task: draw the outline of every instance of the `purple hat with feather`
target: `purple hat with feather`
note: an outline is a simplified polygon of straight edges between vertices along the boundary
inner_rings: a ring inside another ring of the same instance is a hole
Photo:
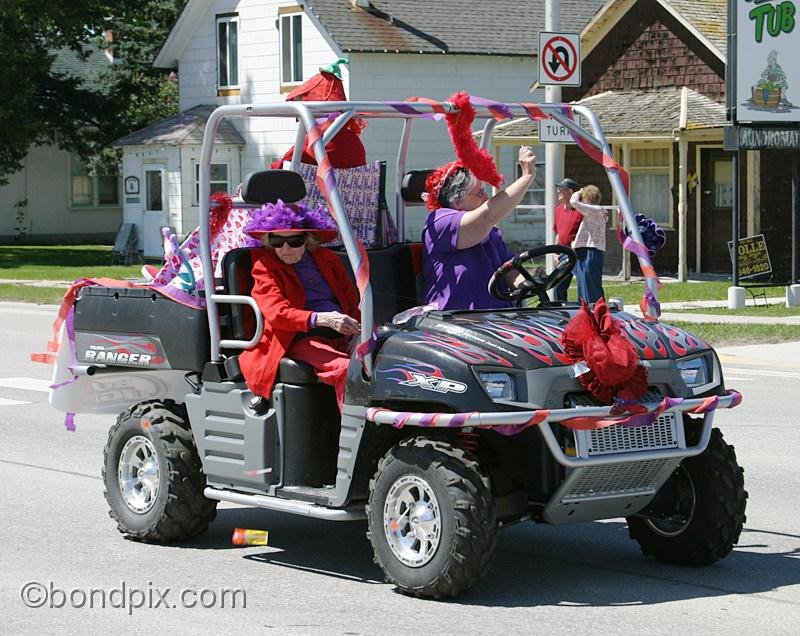
[[[284,232],[299,231],[315,233],[321,243],[327,243],[336,238],[339,231],[324,205],[311,210],[304,202],[288,204],[278,198],[277,203],[268,203],[257,209],[253,213],[250,220],[244,228],[244,232],[259,239],[262,235],[274,232]]]

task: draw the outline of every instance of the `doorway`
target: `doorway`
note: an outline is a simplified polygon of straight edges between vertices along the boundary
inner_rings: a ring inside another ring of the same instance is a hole
[[[143,255],[150,258],[163,256],[163,241],[160,229],[166,224],[165,166],[152,164],[144,167],[144,200],[145,206],[142,233],[142,243]]]
[[[731,153],[718,149],[701,149],[700,189],[701,203],[701,271],[710,272],[731,273],[732,267],[728,244],[732,234],[733,176],[733,163]]]

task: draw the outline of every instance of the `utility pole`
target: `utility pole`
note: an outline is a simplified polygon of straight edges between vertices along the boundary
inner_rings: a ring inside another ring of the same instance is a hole
[[[554,184],[562,180],[564,171],[564,158],[562,144],[552,143],[545,143],[545,150],[545,232],[546,244],[551,245],[556,241],[553,230],[554,220],[554,214],[557,198]],[[560,28],[560,0],[545,0],[545,32],[558,32]],[[557,103],[562,101],[561,86],[547,85],[545,89],[545,103]]]

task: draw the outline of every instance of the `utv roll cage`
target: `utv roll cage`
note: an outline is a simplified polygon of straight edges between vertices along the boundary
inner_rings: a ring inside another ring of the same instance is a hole
[[[318,166],[318,181],[329,202],[331,212],[339,228],[349,262],[356,275],[368,267],[363,258],[335,184],[335,176],[328,162],[325,145],[354,117],[403,120],[403,126],[396,160],[396,216],[400,241],[404,240],[405,213],[406,203],[401,193],[412,130],[416,119],[440,119],[447,113],[458,112],[452,103],[420,100],[400,102],[288,102],[269,104],[222,105],[212,112],[206,125],[200,159],[199,192],[209,192],[211,161],[216,131],[223,119],[237,117],[294,117],[298,120],[295,147],[302,147],[307,132]],[[593,112],[585,106],[566,104],[505,104],[472,97],[478,118],[485,119],[481,146],[488,149],[496,123],[512,117],[551,118],[567,128],[584,150],[599,152],[604,157],[611,158],[611,151],[600,124]],[[261,315],[250,297],[210,293],[206,298],[210,337],[211,360],[217,359],[222,348],[242,349],[254,346],[254,341],[220,340],[220,324],[216,305],[222,303],[248,304],[254,309],[257,319],[257,334],[261,332]],[[618,165],[612,161],[602,161],[611,186],[633,240],[641,244],[642,240]],[[363,365],[367,375],[372,374],[372,354],[368,351],[374,328],[372,289],[367,276],[362,289],[360,345],[364,348]],[[215,289],[209,237],[210,202],[201,196],[199,220],[201,257],[206,291]],[[658,317],[658,283],[655,276],[645,276],[647,317],[654,319]],[[637,255],[643,272],[653,271],[646,256]],[[317,123],[321,118],[332,122],[322,134]],[[294,152],[291,168],[297,168],[302,153]],[[579,124],[575,114],[590,124],[591,132]]]

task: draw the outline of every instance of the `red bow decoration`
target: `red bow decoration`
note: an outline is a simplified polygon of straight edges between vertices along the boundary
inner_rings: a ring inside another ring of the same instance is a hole
[[[584,361],[590,370],[578,376],[579,381],[598,399],[606,404],[611,404],[614,398],[627,402],[641,398],[647,390],[647,369],[639,363],[639,358],[635,348],[618,326],[617,321],[610,313],[603,298],[595,302],[593,314],[585,300],[581,299],[581,308],[569,322],[562,335],[562,341],[566,354],[572,363]]]
[[[210,196],[210,200],[218,204],[210,210],[209,232],[211,241],[213,241],[219,233],[227,219],[228,215],[233,207],[232,199],[226,192],[215,192]]]

